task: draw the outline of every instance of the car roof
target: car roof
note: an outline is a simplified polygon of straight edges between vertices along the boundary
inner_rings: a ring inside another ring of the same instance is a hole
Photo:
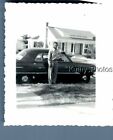
[[[50,49],[46,48],[28,48],[24,50],[28,51],[48,51]]]
[[[22,55],[23,56],[23,59],[20,60],[28,60],[29,58],[30,60],[34,60],[34,59],[38,53],[48,53],[48,49],[45,48],[28,48],[23,50],[17,54],[17,57],[18,55]],[[22,54],[23,54],[23,55]],[[25,55],[24,55],[25,54]]]

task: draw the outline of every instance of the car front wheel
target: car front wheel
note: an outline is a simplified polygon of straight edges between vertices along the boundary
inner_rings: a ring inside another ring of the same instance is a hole
[[[29,81],[29,76],[27,75],[25,75],[21,77],[22,84],[23,83],[29,83],[30,79]]]
[[[16,80],[18,81],[16,82],[20,84],[25,83],[30,83],[30,79],[31,79],[29,75],[18,75]]]

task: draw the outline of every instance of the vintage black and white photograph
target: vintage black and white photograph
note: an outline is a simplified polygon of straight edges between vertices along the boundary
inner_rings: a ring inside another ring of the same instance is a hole
[[[104,97],[98,94],[99,90],[103,87],[102,93],[107,90],[104,88],[104,84],[100,86],[99,81],[104,82],[103,80],[110,77],[104,73],[105,77],[103,79],[103,66],[109,70],[112,70],[111,65],[107,65],[106,61],[103,63],[102,59],[98,59],[99,54],[101,49],[105,47],[101,41],[104,37],[102,31],[103,27],[100,27],[101,22],[100,18],[102,14],[102,10],[100,5],[95,5],[87,4],[85,5],[79,4],[28,4],[20,3],[16,4],[6,3],[5,6],[6,10],[5,15],[5,53],[6,57],[5,62],[5,89],[6,93],[5,98],[6,98],[5,109],[5,124],[8,125],[101,125],[105,125],[104,120],[106,116],[105,112],[109,113],[112,109],[110,108],[106,109],[102,107],[106,98],[106,94]],[[101,54],[103,52],[106,50],[101,50]],[[103,113],[104,115],[103,119],[101,118]],[[106,108],[111,105],[112,104],[106,106]],[[98,76],[100,79],[97,81]],[[101,96],[103,99],[98,98]],[[101,109],[102,113],[99,113]],[[96,121],[100,117],[101,119]]]

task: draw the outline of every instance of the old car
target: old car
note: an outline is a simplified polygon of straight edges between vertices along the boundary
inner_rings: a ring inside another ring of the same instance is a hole
[[[48,82],[48,49],[43,49],[34,48],[30,49],[25,49],[17,54],[16,59],[16,82],[19,83],[36,83],[40,81],[43,82]],[[73,82],[79,79],[80,80],[82,80],[87,83],[88,81],[89,83],[91,75],[93,75],[95,71],[95,65],[91,64],[84,63],[80,62],[74,62],[63,52],[62,51],[60,57],[58,60],[58,75],[57,82],[64,81],[64,82],[69,81]]]
[[[88,58],[84,56],[78,54],[74,54],[76,55],[70,56],[70,57],[73,62],[78,62],[83,63],[92,64],[96,65],[96,60],[92,58]]]

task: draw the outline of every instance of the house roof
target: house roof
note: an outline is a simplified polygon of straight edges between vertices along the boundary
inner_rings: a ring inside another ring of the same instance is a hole
[[[93,35],[90,31],[83,31],[79,30],[67,29],[63,28],[51,27],[49,26],[48,28],[55,37],[55,38],[60,39],[67,39],[65,38],[70,39],[89,39],[87,40],[91,39],[90,40],[94,39],[95,35],[94,37],[94,33]]]

